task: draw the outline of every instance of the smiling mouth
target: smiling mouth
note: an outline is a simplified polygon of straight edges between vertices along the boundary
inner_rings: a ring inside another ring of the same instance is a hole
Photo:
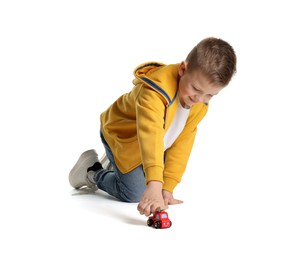
[[[192,103],[196,103],[195,100],[193,100],[189,95],[189,98]]]

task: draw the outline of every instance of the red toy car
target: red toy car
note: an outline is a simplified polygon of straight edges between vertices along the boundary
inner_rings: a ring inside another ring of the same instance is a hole
[[[148,218],[147,223],[148,226],[152,226],[157,229],[160,229],[167,228],[171,227],[172,223],[168,217],[168,213],[164,211],[156,211],[153,215]]]

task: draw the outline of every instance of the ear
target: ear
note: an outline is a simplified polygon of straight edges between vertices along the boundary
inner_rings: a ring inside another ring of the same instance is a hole
[[[182,61],[179,66],[178,71],[178,73],[180,77],[183,76],[187,69],[187,64],[189,64],[185,61]]]

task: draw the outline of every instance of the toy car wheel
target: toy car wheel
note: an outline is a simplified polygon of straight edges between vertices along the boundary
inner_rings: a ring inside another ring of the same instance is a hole
[[[172,221],[170,221],[170,223],[169,227],[173,226],[172,225]]]
[[[154,227],[157,229],[161,227],[161,222],[160,221],[156,221],[154,224]]]
[[[148,219],[147,221],[147,225],[150,226],[154,225],[153,224],[153,220],[152,219]]]

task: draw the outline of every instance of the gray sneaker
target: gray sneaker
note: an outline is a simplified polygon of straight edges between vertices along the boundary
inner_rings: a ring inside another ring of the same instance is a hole
[[[81,155],[69,174],[69,181],[71,186],[76,189],[79,189],[83,187],[86,187],[93,190],[97,190],[98,189],[95,183],[93,183],[88,179],[87,175],[88,171],[93,170],[98,165],[100,165],[98,158],[98,155],[95,150],[88,150],[81,154]]]

